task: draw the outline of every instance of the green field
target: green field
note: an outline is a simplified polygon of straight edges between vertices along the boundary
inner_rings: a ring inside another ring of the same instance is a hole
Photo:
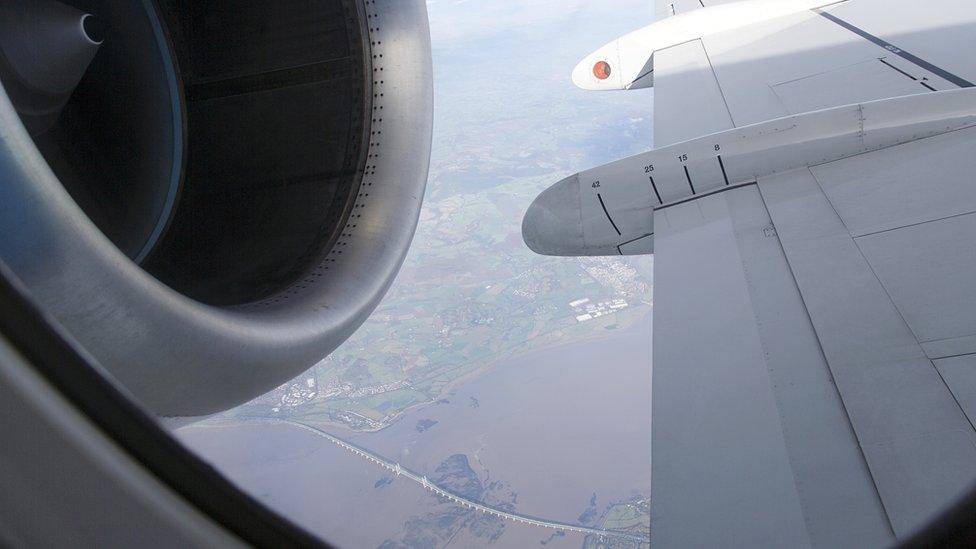
[[[227,416],[287,416],[315,422],[340,424],[356,430],[375,430],[387,425],[409,408],[437,400],[455,384],[484,372],[504,358],[546,346],[601,337],[612,331],[626,328],[650,312],[652,297],[650,258],[555,258],[538,256],[527,249],[520,237],[521,214],[537,191],[554,178],[555,174],[508,180],[481,192],[449,195],[425,205],[415,242],[394,287],[364,326],[333,354],[294,382],[231,412]],[[577,318],[582,312],[569,304],[585,298],[592,305],[623,298],[629,306],[580,323]]]

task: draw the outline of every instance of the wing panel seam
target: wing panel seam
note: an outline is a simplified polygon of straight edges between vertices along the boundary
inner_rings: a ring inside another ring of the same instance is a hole
[[[727,113],[729,117],[729,120],[733,127],[738,127],[733,117],[726,97],[720,81],[719,80],[709,55],[704,39],[700,39],[699,41],[701,45],[703,53],[705,54],[705,58],[709,65],[710,70],[724,104]]]
[[[874,488],[874,492],[892,537],[896,537],[893,522],[883,498],[881,496],[877,480],[865,454],[863,444],[855,428],[849,411],[836,381],[831,364],[825,353],[822,341],[818,332],[802,289],[796,277],[789,255],[786,251],[781,238],[777,237],[777,241],[785,259],[787,271],[792,279],[804,309],[804,313],[811,327],[823,360],[827,367],[827,372],[830,378],[833,389],[841,403],[842,412],[847,421],[850,432],[857,444],[857,452],[861,456],[862,462]],[[775,223],[769,210],[762,187],[756,183],[763,206],[769,215],[771,223],[775,229]],[[822,190],[811,169],[806,169],[817,183],[818,190]]]
[[[813,9],[815,13],[877,45],[882,48],[908,61],[953,83],[962,88],[974,87],[974,84],[950,72],[889,43],[885,40],[866,31],[822,9]]]

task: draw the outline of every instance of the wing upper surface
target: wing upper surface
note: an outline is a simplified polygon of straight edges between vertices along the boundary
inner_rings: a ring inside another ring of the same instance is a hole
[[[652,465],[655,541],[661,546],[720,545],[733,538],[748,546],[877,546],[890,536],[909,535],[976,480],[976,376],[969,368],[976,360],[976,249],[972,244],[976,231],[976,128],[969,127],[766,177],[655,211],[655,295]]]
[[[652,436],[652,526],[658,546],[718,545],[733,537],[746,546],[876,546],[892,535],[907,536],[976,481],[976,376],[968,367],[976,363],[976,295],[970,282],[976,278],[976,191],[970,176],[976,169],[976,129],[969,128],[813,167],[781,173],[655,212],[655,301]]]
[[[696,9],[734,2],[735,0],[656,0],[655,7],[655,12],[658,19],[669,16],[696,10]]]
[[[970,244],[976,232],[976,192],[965,182],[976,167],[976,132],[970,128],[758,182],[850,420],[896,535],[909,535],[976,480],[976,431],[956,395],[972,388],[947,383],[932,360],[943,358],[925,347],[928,342],[955,339],[962,343],[976,334],[976,295],[970,282],[976,274],[976,257]],[[965,354],[976,353],[976,346],[969,342],[956,349]],[[920,180],[915,164],[928,166]]]
[[[875,546],[910,533],[976,480],[976,289],[976,249],[972,245],[976,232],[976,130],[967,128],[772,176],[654,212],[655,298],[652,451],[652,529],[659,546],[739,545],[744,546]],[[854,0],[822,11],[793,15],[735,32],[712,35],[655,53],[655,146],[660,147],[774,118],[879,99],[969,87],[976,75],[976,9],[961,1]]]
[[[877,547],[893,539],[881,502],[860,452],[783,251],[756,185],[746,185],[655,212],[656,235],[652,423],[652,535],[656,546],[667,547]]]
[[[943,1],[934,6],[909,0],[854,0],[823,9],[789,16],[743,29],[706,36],[696,45],[683,45],[655,53],[655,145],[659,146],[687,139],[697,128],[709,129],[731,124],[738,127],[791,114],[890,97],[970,86],[976,79],[976,60],[966,53],[976,48],[975,16],[968,3]],[[709,82],[714,91],[689,93],[686,82]]]
[[[922,6],[913,0],[854,0],[828,5],[812,1],[748,2],[716,9],[710,1],[657,2],[659,16],[674,17],[626,35],[585,58],[572,74],[578,86],[595,91],[655,86],[655,150],[572,175],[541,194],[526,213],[522,235],[533,250],[560,255],[656,253],[656,307],[652,413],[652,528],[657,546],[875,546],[912,532],[976,479],[976,374],[966,369],[976,362],[976,191],[970,176],[976,169],[976,90],[976,59],[976,8],[950,0]]]

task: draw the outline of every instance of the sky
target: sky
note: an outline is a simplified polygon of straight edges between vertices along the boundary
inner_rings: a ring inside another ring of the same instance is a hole
[[[575,88],[569,77],[578,60],[609,41],[651,22],[654,4],[648,0],[428,0],[433,53],[435,89],[435,120],[430,189],[436,199],[440,188],[452,184],[439,178],[463,159],[467,151],[460,143],[476,139],[490,162],[504,162],[514,156],[536,155],[529,161],[568,174],[651,148],[653,89],[624,92],[589,92]],[[503,163],[489,168],[505,175]]]

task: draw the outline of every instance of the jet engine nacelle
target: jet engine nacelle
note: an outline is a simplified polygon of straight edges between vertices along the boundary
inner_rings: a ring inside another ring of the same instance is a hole
[[[4,19],[0,71],[0,261],[37,301],[121,385],[158,416],[196,417],[221,411],[260,395],[314,365],[354,332],[385,295],[404,258],[416,228],[428,171],[432,122],[432,73],[426,8],[423,0],[215,1],[175,0],[0,0]]]

